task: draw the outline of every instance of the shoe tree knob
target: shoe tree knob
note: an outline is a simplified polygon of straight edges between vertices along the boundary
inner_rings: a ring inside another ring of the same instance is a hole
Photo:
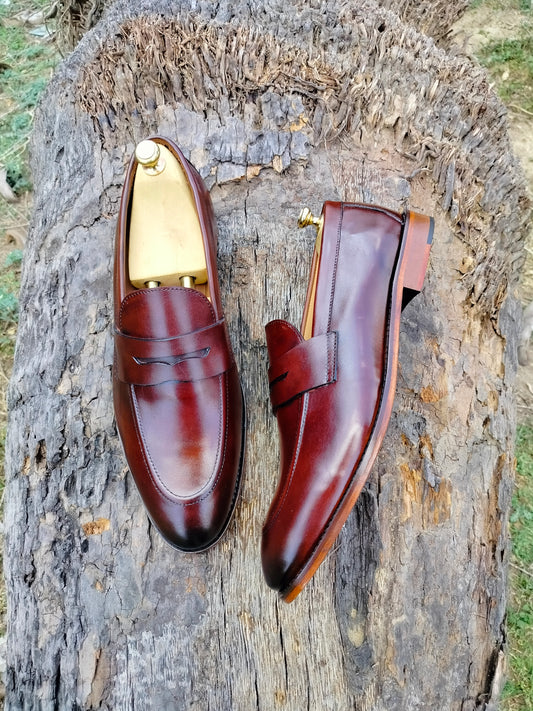
[[[300,211],[298,219],[298,227],[303,228],[307,226],[314,225],[318,231],[322,223],[324,217],[316,217],[312,214],[309,208],[305,207]]]
[[[161,155],[160,147],[157,142],[147,139],[137,144],[135,151],[135,157],[138,163],[143,166],[144,171],[149,175],[155,176],[161,174],[165,168],[165,162]]]

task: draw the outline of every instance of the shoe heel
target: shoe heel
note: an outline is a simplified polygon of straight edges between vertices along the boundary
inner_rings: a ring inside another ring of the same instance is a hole
[[[434,219],[414,212],[409,211],[404,229],[406,230],[404,260],[403,290],[402,309],[406,306],[415,295],[421,291],[428,264],[434,229]]]

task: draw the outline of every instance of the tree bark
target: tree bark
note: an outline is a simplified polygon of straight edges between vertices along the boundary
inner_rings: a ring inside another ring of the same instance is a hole
[[[419,30],[440,42],[444,42],[448,36],[454,23],[463,15],[471,0],[381,0],[378,4],[396,14],[401,21],[411,24]],[[116,0],[56,0],[55,5],[57,40],[59,47],[66,53],[73,50],[86,32],[93,28],[105,12],[109,10]],[[277,14],[283,15],[286,5],[282,0],[270,0],[266,3],[256,0],[250,0],[245,3],[237,3],[227,0],[218,0],[214,2],[196,4],[195,10],[223,22],[234,20],[239,23],[245,18],[252,23],[261,19],[263,5],[268,5],[273,16]],[[328,22],[335,24],[339,9],[338,4],[321,0],[294,2],[290,5],[301,18],[302,29],[309,30],[309,23],[320,14],[324,6],[329,6],[326,15],[321,17],[321,23]]]
[[[512,394],[521,313],[513,291],[522,261],[528,211],[524,181],[508,142],[505,113],[481,70],[435,48],[434,43],[370,0],[343,5],[332,22],[325,2],[312,23],[288,2],[274,11],[267,1],[249,26],[249,4],[235,2],[233,20],[222,21],[216,5],[145,0],[133,11],[120,1],[58,70],[38,113],[33,143],[36,212],[24,259],[20,323],[10,395],[6,496],[6,578],[9,603],[7,709],[207,710],[350,709],[365,711],[478,711],[495,708],[503,679],[509,506],[513,472],[514,404]],[[220,281],[248,408],[246,467],[236,514],[222,543],[204,554],[182,554],[165,545],[149,523],[123,457],[112,416],[112,255],[115,223],[125,165],[137,141],[153,132],[175,138],[211,189],[218,222]],[[260,530],[278,477],[277,427],[269,409],[263,324],[274,317],[300,322],[314,238],[310,230],[295,230],[296,213],[306,204],[318,212],[325,199],[374,202],[398,210],[408,207],[436,217],[436,234],[424,290],[403,313],[397,398],[386,439],[369,481],[335,547],[310,584],[292,605],[284,605],[263,583],[259,559]]]

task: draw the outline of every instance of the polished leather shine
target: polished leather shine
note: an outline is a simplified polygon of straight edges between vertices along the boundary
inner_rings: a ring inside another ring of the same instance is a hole
[[[383,438],[390,414],[395,382],[403,277],[406,267],[404,255],[405,218],[399,214],[372,206],[327,202],[323,209],[324,224],[311,338],[305,341],[299,330],[283,320],[272,321],[265,327],[270,362],[269,375],[272,405],[278,421],[281,455],[279,484],[264,525],[262,541],[262,561],[266,582],[288,601],[293,600],[312,575],[327,553],[360,493]]]
[[[116,237],[114,285],[115,351],[113,379],[116,422],[130,469],[150,517],[167,542],[184,551],[204,551],[220,538],[228,524],[236,502],[242,465],[244,412],[240,383],[221,304],[216,265],[216,229],[210,197],[199,175],[184,157],[178,147],[167,139],[156,137],[152,139],[166,146],[180,162],[189,182],[200,221],[206,256],[210,299],[195,289],[178,286],[136,289],[128,279],[128,222],[137,162],[132,157],[125,180]]]

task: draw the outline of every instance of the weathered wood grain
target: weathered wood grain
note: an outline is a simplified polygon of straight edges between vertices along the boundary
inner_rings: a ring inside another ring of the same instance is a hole
[[[240,25],[236,4],[228,20],[208,18],[207,4],[191,15],[192,4],[146,0],[133,10],[119,2],[58,71],[37,116],[33,148],[35,214],[24,260],[19,334],[10,397],[6,497],[6,572],[9,601],[7,704],[8,709],[186,709],[227,711],[324,709],[477,711],[495,708],[502,679],[509,500],[513,465],[513,387],[520,312],[512,292],[521,262],[528,206],[522,176],[509,148],[504,111],[479,70],[446,54],[369,0],[348,8],[340,30],[324,21],[312,35],[302,31],[304,19],[282,8],[276,21],[265,11],[266,32],[248,27],[246,3]],[[181,554],[165,545],[149,524],[121,452],[111,411],[111,269],[115,222],[125,165],[137,140],[155,131],[176,139],[210,186],[220,230],[219,263],[222,292],[248,405],[247,456],[242,498],[224,541],[203,555]],[[424,292],[408,306],[402,327],[398,390],[392,421],[373,473],[334,550],[301,596],[290,606],[280,603],[262,581],[259,558],[260,529],[277,480],[277,429],[268,404],[263,323],[276,316],[300,322],[314,235],[294,229],[302,205],[319,210],[324,199],[376,201],[393,209],[409,207],[436,215],[436,236]]]

